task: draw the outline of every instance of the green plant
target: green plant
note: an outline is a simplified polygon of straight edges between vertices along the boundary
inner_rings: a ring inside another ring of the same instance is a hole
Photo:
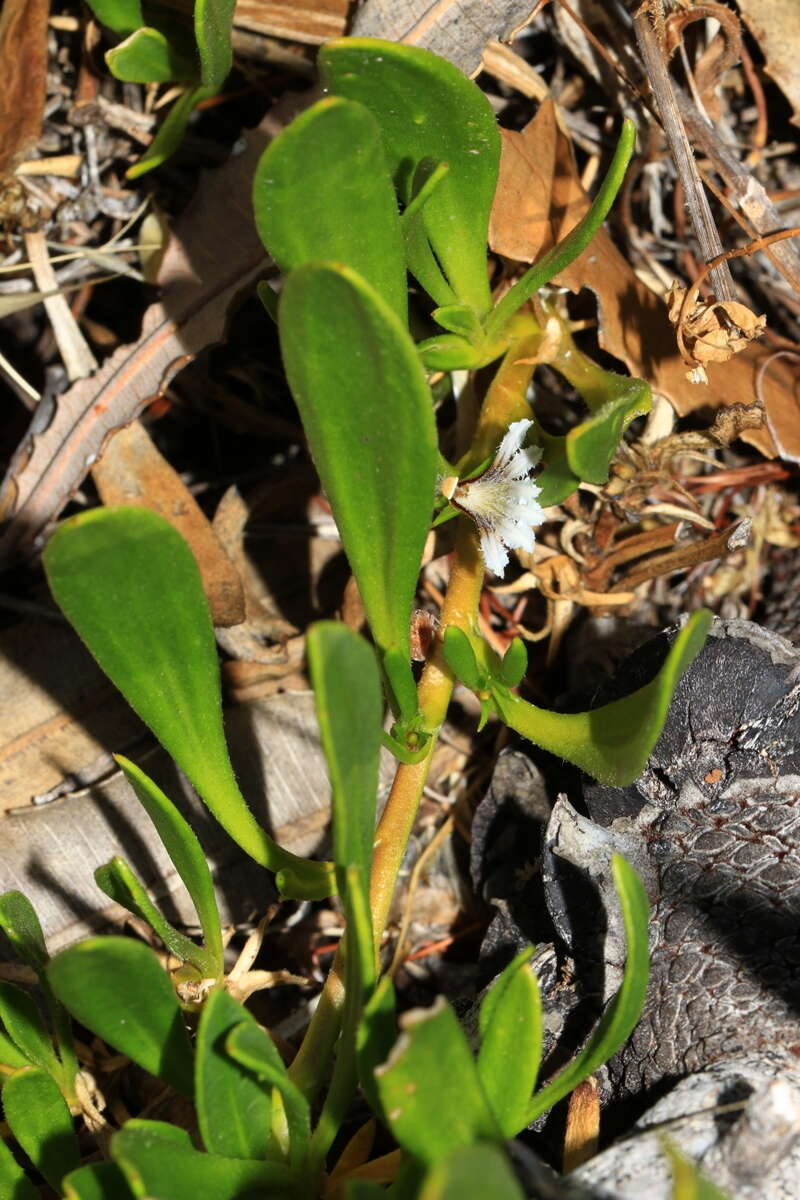
[[[287,1069],[269,1036],[226,987],[220,922],[208,867],[193,833],[172,803],[134,763],[118,760],[195,901],[202,943],[169,926],[128,864],[117,858],[96,872],[100,888],[150,925],[182,966],[170,979],[148,948],[126,938],[94,937],[49,960],[34,914],[14,893],[0,904],[2,926],[42,979],[58,1038],[58,1057],[24,993],[1,1005],[0,1062],[6,1062],[13,1134],[45,1179],[61,1178],[68,1197],[298,1196],[318,1195],[334,1141],[359,1085],[404,1152],[392,1195],[456,1196],[466,1176],[498,1179],[499,1194],[519,1194],[501,1145],[564,1096],[622,1045],[641,1012],[647,980],[647,905],[641,881],[623,859],[614,858],[613,872],[629,945],[623,983],[582,1053],[536,1093],[541,1045],[538,987],[525,953],[508,966],[482,1004],[477,1058],[447,1004],[405,1015],[397,1029],[391,983],[379,979],[378,946],[437,737],[457,678],[479,696],[485,721],[491,713],[534,742],[609,782],[627,784],[639,775],[658,736],[676,684],[702,645],[711,616],[696,613],[678,635],[657,678],[632,696],[580,715],[555,714],[528,703],[515,692],[528,667],[525,646],[517,640],[501,660],[478,634],[477,609],[486,567],[502,573],[510,548],[531,546],[540,511],[537,494],[562,497],[584,479],[602,482],[625,424],[650,405],[647,385],[607,373],[575,352],[561,362],[592,414],[566,437],[525,446],[536,424],[526,395],[543,330],[525,302],[585,247],[610,207],[633,148],[633,127],[626,122],[606,180],[582,224],[494,304],[488,282],[485,235],[498,166],[498,132],[483,93],[447,63],[426,51],[355,38],[325,46],[320,64],[329,96],[303,113],[265,152],[255,179],[254,204],[260,235],[286,275],[279,299],[264,285],[261,296],[277,320],[287,375],[369,619],[373,645],[337,623],[320,622],[308,634],[308,661],[332,787],[333,862],[318,863],[288,854],[258,825],[237,785],[224,738],[217,652],[199,573],[188,546],[167,522],[143,508],[97,509],[63,522],[45,549],[45,566],[54,597],[95,658],[189,779],[208,809],[247,854],[274,874],[283,896],[310,899],[339,894],[348,930],[300,1049]],[[75,1063],[65,1011],[136,1064],[195,1102],[201,1150],[183,1129],[153,1120],[130,1119],[111,1139],[111,1161],[74,1168],[63,1106],[75,1107]],[[441,631],[418,681],[412,671],[409,629],[420,561],[431,524],[456,518],[455,548]],[[455,466],[440,456],[427,369],[479,368],[498,361],[469,447]],[[433,302],[432,319],[443,331],[415,343],[409,331],[408,271]],[[398,758],[394,784],[375,832],[379,750],[383,740]],[[24,1198],[27,1185],[13,1159],[0,1154],[0,1176]],[[34,1128],[12,1118],[14,1090],[24,1088]],[[374,1194],[374,1174],[350,1185],[350,1196]],[[395,718],[389,736],[382,733],[384,703]],[[315,1120],[312,1103],[328,1077],[328,1088]],[[130,12],[128,5],[97,5],[97,12]],[[544,467],[535,485],[528,474],[541,455]]]
[[[156,2],[142,4],[141,0],[87,0],[95,16],[118,40],[105,56],[109,70],[119,81],[144,83],[175,83],[186,89],[174,105],[145,154],[127,173],[129,178],[135,178],[160,165],[176,150],[182,139],[192,113],[198,104],[221,90],[232,64],[231,33],[235,0],[195,0],[192,23],[184,22],[174,9]]]

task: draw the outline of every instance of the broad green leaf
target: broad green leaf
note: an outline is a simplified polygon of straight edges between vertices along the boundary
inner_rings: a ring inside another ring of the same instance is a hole
[[[54,957],[48,966],[48,977],[53,991],[75,1018],[113,1047],[187,1096],[193,1096],[193,1056],[182,1013],[169,978],[152,951],[144,944],[125,938],[108,936],[88,939]]]
[[[0,1195],[9,1200],[41,1200],[40,1191],[28,1178],[23,1170],[4,1141],[0,1138]]]
[[[672,1175],[673,1186],[672,1191],[672,1200],[728,1200],[728,1193],[721,1190],[701,1173],[695,1162],[684,1156],[665,1136],[662,1140],[662,1149],[669,1161]]]
[[[65,521],[52,536],[44,552],[45,569],[56,601],[100,665],[186,775],[222,827],[254,859],[272,871],[296,872],[298,886],[308,886],[314,895],[325,895],[329,873],[324,864],[312,864],[279,848],[258,823],[240,793],[228,755],[223,728],[219,670],[213,628],[197,565],[185,540],[165,519],[148,509],[132,507],[98,508]]]
[[[536,428],[536,437],[543,450],[543,469],[536,479],[536,483],[540,490],[538,501],[543,508],[560,503],[578,489],[582,480],[571,470],[567,457],[566,437],[547,434],[540,426]]]
[[[703,646],[714,617],[706,609],[692,615],[675,639],[659,672],[651,682],[628,696],[587,712],[572,714],[558,713],[539,708],[497,686],[493,690],[493,701],[502,721],[541,747],[577,766],[600,781],[618,786],[630,784],[641,774],[662,730],[676,686]]]
[[[484,1094],[466,1037],[452,1009],[440,996],[428,1010],[410,1010],[401,1020],[402,1032],[387,1061],[375,1071],[376,1084],[385,1118],[392,1133],[402,1148],[430,1166],[447,1157],[452,1151],[470,1146],[478,1139],[500,1140],[503,1135],[493,1117]]]
[[[37,915],[30,901],[19,891],[10,891],[0,895],[0,926],[20,958],[38,974],[42,973],[49,958],[42,929]]]
[[[206,949],[211,960],[211,975],[221,975],[223,968],[223,952],[221,924],[212,875],[201,846],[193,830],[177,808],[159,787],[136,765],[121,755],[114,755],[115,760],[123,772],[153,824],[191,898],[198,916]]]
[[[121,81],[140,83],[181,82],[194,82],[197,74],[196,64],[182,55],[161,31],[145,26],[132,33],[123,41],[106,53],[106,62],[112,74]]]
[[[126,170],[125,175],[126,179],[135,179],[156,168],[161,165],[176,152],[182,141],[195,107],[211,93],[201,85],[187,88],[171,108],[157,131],[153,140],[139,160]]]
[[[195,0],[194,15],[195,35],[201,63],[201,80],[204,87],[212,94],[220,91],[231,69],[232,63],[232,52],[231,37],[235,0]]]
[[[526,1116],[539,1071],[542,1053],[542,1019],[540,994],[537,979],[528,966],[533,950],[529,949],[516,956],[500,975],[483,1001],[480,1011],[480,1048],[477,1060],[478,1075],[495,1118],[505,1137],[513,1137],[526,1125]]]
[[[648,939],[649,905],[644,887],[637,873],[621,855],[612,856],[612,871],[623,917],[627,946],[626,960],[622,983],[618,992],[606,1010],[583,1051],[533,1098],[520,1128],[525,1127],[550,1108],[612,1057],[628,1038],[639,1020],[644,1004],[647,989],[649,966]]]
[[[480,1143],[457,1150],[430,1170],[419,1193],[418,1200],[486,1200],[490,1197],[494,1200],[524,1200],[524,1194],[505,1155],[500,1147],[484,1143]]]
[[[422,217],[427,236],[458,303],[466,304],[482,317],[491,306],[486,257],[488,222],[499,169],[500,139],[494,115],[485,94],[448,61],[417,47],[364,38],[346,38],[329,42],[320,53],[320,69],[323,83],[330,92],[361,102],[374,113],[381,127],[391,170],[403,204],[410,204],[422,182],[417,174],[420,164],[429,163],[431,171],[444,162],[449,168],[423,204]],[[416,275],[416,256],[411,244],[409,266]],[[436,297],[438,303],[449,303],[447,298]]]
[[[238,1025],[245,1024],[258,1028],[255,1018],[221,987],[213,991],[204,1004],[198,1027],[195,1049],[195,1096],[200,1132],[208,1152],[236,1159],[263,1159],[270,1146],[271,1102],[269,1091],[231,1056],[226,1047],[227,1037]]]
[[[9,1078],[3,1086],[2,1101],[5,1118],[14,1136],[35,1167],[56,1191],[60,1191],[63,1176],[80,1165],[81,1156],[69,1109],[58,1086],[47,1072],[39,1068],[23,1069]]]
[[[321,739],[332,787],[332,812],[334,856],[339,894],[348,898],[347,870],[354,866],[357,870],[362,902],[360,908],[369,913],[369,885],[374,839],[383,713],[383,699],[379,673],[373,649],[358,635],[341,623],[319,622],[311,627],[307,640],[307,652]],[[370,986],[375,975],[371,926],[361,930],[366,946],[355,942],[357,927],[352,918],[352,904],[348,904],[348,952],[356,954],[369,972],[361,987]]]
[[[113,1136],[112,1155],[122,1169],[135,1195],[150,1200],[199,1200],[205,1196],[216,1200],[244,1200],[245,1196],[270,1200],[290,1196],[288,1171],[283,1165],[206,1154],[145,1129],[126,1126]]]
[[[346,267],[310,264],[297,269],[287,278],[280,303],[280,336],[286,370],[323,487],[328,495],[350,564],[356,578],[375,640],[382,650],[401,649],[410,667],[410,617],[422,553],[432,513],[438,459],[437,441],[430,393],[409,335],[385,303],[362,278]]]
[[[140,0],[87,0],[88,5],[99,22],[119,35],[126,35],[142,27],[145,23]]]
[[[289,1161],[293,1170],[299,1171],[305,1161],[311,1134],[309,1104],[302,1092],[290,1080],[282,1060],[269,1035],[254,1022],[242,1022],[232,1028],[226,1039],[226,1048],[229,1055],[250,1072],[280,1093],[289,1137]]]
[[[60,1065],[53,1049],[51,1039],[45,1027],[36,1004],[27,992],[11,983],[0,981],[0,1021],[12,1041],[26,1058],[27,1062],[43,1069],[52,1075],[59,1076]]]
[[[493,341],[506,329],[511,319],[521,306],[560,272],[566,269],[587,247],[610,210],[623,181],[635,146],[636,126],[627,118],[623,123],[616,149],[607,173],[589,210],[571,232],[518,280],[493,310],[486,325],[487,341]]]
[[[404,325],[407,319],[407,296],[405,256],[397,203],[377,121],[362,104],[337,97],[326,97],[300,115],[267,147],[257,167],[253,189],[253,203],[258,232],[267,249],[285,274],[307,262],[333,261],[352,267],[373,287]]]
[[[170,952],[178,958],[195,966],[202,976],[207,978],[215,975],[210,958],[203,949],[169,923],[150,898],[144,886],[124,859],[118,856],[107,863],[97,868],[93,875],[99,888],[115,902],[150,925]]]
[[[94,1162],[81,1167],[69,1174],[63,1181],[64,1200],[134,1200],[134,1196],[119,1166],[112,1162]]]

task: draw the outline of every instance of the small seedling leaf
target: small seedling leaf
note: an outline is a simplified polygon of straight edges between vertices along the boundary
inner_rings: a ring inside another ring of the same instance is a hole
[[[138,83],[195,82],[197,74],[196,64],[183,56],[163,33],[146,25],[132,33],[123,41],[106,53],[106,62],[111,73],[121,81]]]
[[[540,994],[537,979],[528,966],[533,951],[529,949],[517,955],[496,980],[482,1003],[480,1011],[480,1048],[477,1061],[478,1073],[490,1106],[504,1137],[513,1138],[526,1124],[526,1115],[538,1075],[542,1053],[542,1019]]]

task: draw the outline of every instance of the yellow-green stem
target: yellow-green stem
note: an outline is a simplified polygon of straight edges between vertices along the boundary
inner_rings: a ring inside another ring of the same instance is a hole
[[[439,729],[444,722],[455,682],[444,658],[441,644],[438,640],[419,681],[418,698],[425,729],[431,731],[429,750],[423,761],[413,764],[398,763],[392,788],[377,828],[372,865],[370,897],[374,940],[377,949],[387,920],[399,872],[429,771]],[[473,443],[477,458],[486,458],[498,444],[510,422],[530,413],[525,396],[535,365],[518,361],[522,358],[534,358],[542,335],[537,324],[530,315],[518,318],[516,335],[487,393]],[[344,995],[342,953],[338,953],[328,976],[317,1007],[302,1044],[288,1072],[294,1083],[311,1099],[323,1080],[337,1037]],[[475,525],[465,517],[459,518],[450,578],[441,617],[442,631],[453,624],[466,632],[474,629],[484,572]]]

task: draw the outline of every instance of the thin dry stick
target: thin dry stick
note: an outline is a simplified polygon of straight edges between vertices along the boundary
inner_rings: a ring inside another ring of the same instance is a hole
[[[412,916],[414,900],[422,873],[427,863],[453,831],[454,825],[453,817],[451,816],[445,820],[428,845],[422,852],[414,866],[409,881],[407,897],[393,958],[387,973],[391,979],[402,964],[405,951],[405,943]]]
[[[664,13],[662,0],[647,0],[647,5],[636,14],[634,21],[637,38],[649,79],[660,113],[663,127],[683,186],[691,221],[704,259],[717,259],[723,250],[720,239],[680,115],[666,63],[665,54],[656,30],[663,29]],[[723,260],[711,270],[711,281],[716,297],[723,301],[734,301],[736,297],[735,287],[729,269]]]
[[[50,261],[44,233],[40,230],[24,234],[25,247],[37,287],[46,296],[43,300],[70,382],[90,376],[97,368],[97,363],[64,296],[59,293],[59,286]]]

